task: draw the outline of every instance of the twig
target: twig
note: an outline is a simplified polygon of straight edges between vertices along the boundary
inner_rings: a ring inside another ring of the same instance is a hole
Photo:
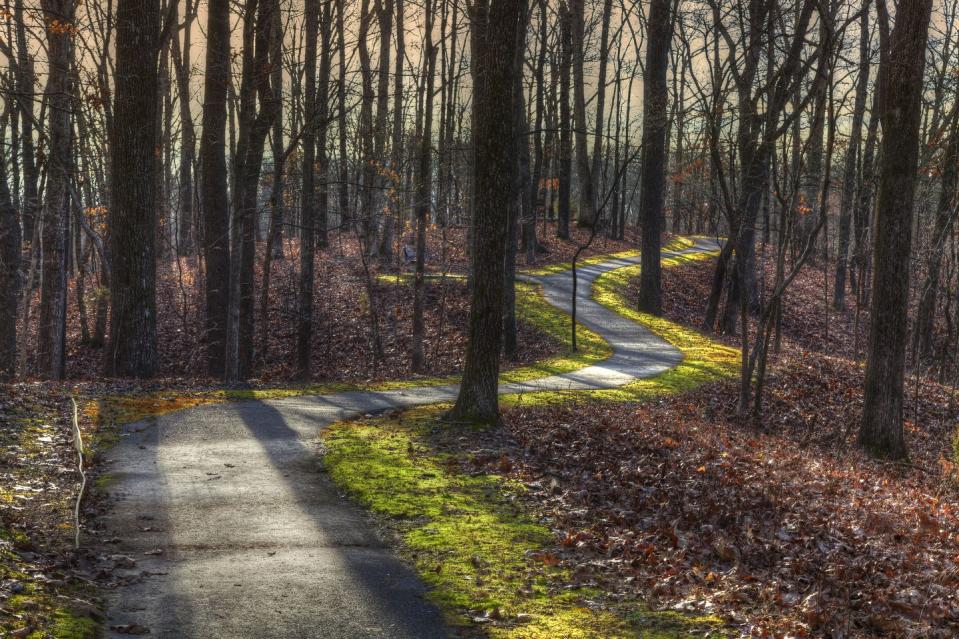
[[[78,550],[80,543],[80,508],[86,484],[86,475],[84,469],[84,460],[82,435],[78,423],[78,406],[75,399],[71,394],[71,400],[73,408],[72,422],[75,448],[78,454],[78,468],[81,478],[80,488],[77,496],[74,515],[75,521],[75,546]]]

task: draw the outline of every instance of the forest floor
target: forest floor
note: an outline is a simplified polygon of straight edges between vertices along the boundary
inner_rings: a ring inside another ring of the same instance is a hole
[[[633,315],[688,350],[686,363],[726,358],[725,368],[694,374],[693,366],[650,385],[590,397],[551,393],[508,402],[502,425],[491,429],[436,428],[437,408],[354,421],[331,428],[325,444],[335,463],[337,451],[350,450],[354,463],[383,459],[382,436],[387,433],[395,471],[411,461],[430,467],[446,493],[477,510],[470,517],[492,513],[506,525],[491,542],[492,558],[480,552],[453,563],[460,577],[474,585],[472,606],[452,597],[461,621],[486,636],[621,636],[589,625],[592,613],[607,613],[650,636],[686,636],[693,633],[769,636],[886,636],[949,637],[959,632],[959,612],[954,595],[959,579],[959,481],[951,441],[959,413],[951,389],[921,378],[912,381],[907,432],[911,455],[909,464],[886,464],[865,458],[853,445],[861,398],[861,369],[853,330],[868,323],[853,312],[826,314],[823,275],[813,267],[802,275],[787,299],[782,350],[771,371],[763,424],[742,425],[735,415],[736,390],[724,342],[738,347],[736,338],[701,339],[697,334],[713,261],[674,264],[663,272],[667,322]],[[358,297],[338,301],[325,315],[331,337],[342,326],[343,341],[335,349],[314,351],[329,371],[343,365],[344,378],[322,375],[311,385],[292,387],[283,380],[292,338],[281,334],[270,349],[275,363],[251,389],[226,389],[195,377],[199,365],[197,317],[177,317],[194,302],[177,305],[177,278],[168,279],[165,329],[171,378],[152,383],[80,381],[67,385],[30,382],[4,386],[0,401],[0,629],[15,637],[85,637],[104,621],[93,582],[113,579],[117,561],[104,553],[72,552],[76,456],[70,428],[70,395],[81,398],[80,424],[90,451],[105,450],[115,437],[113,425],[200,404],[242,399],[265,399],[372,386],[392,378],[410,381],[402,338],[392,344],[393,365],[363,363],[356,353],[370,353],[362,283],[366,275],[344,248],[341,275],[317,286],[329,300],[348,288]],[[458,371],[464,338],[452,308],[465,312],[463,284],[454,279],[430,285],[428,338],[437,357],[428,377],[442,377]],[[573,612],[553,634],[522,634],[531,625],[522,612],[510,617],[517,599],[500,600],[497,558],[518,549],[527,567],[539,567],[513,593]],[[331,476],[375,512],[418,568],[436,561],[441,544],[411,545],[408,513],[376,498],[377,486],[331,462]],[[521,335],[521,366],[547,357],[560,372],[586,363],[565,361],[563,335],[530,323]],[[398,321],[380,325],[383,337],[408,334],[404,287],[376,278],[381,313]],[[624,313],[635,298],[635,270],[625,269],[593,289],[596,299]],[[278,267],[291,273],[274,278],[277,303],[271,321],[284,324],[295,258]],[[71,351],[76,372],[95,378],[97,351],[85,346]],[[83,518],[98,518],[108,505],[97,494],[86,502]],[[573,244],[565,245],[536,266],[567,262]],[[586,351],[605,358],[601,342],[587,342]],[[609,243],[596,252],[628,251],[627,244]],[[421,482],[411,483],[411,499],[421,494]],[[408,506],[428,509],[436,504],[409,501]],[[438,271],[457,272],[455,259]],[[443,532],[450,522],[439,519],[433,527]]]

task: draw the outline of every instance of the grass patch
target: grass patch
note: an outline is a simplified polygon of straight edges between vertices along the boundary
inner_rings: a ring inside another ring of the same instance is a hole
[[[606,262],[615,259],[638,257],[640,253],[639,249],[635,249],[609,254],[597,255],[581,259],[576,262],[578,267]],[[572,262],[565,262],[529,269],[525,269],[518,271],[525,275],[536,277],[547,276],[563,272],[572,268]],[[679,251],[693,248],[696,244],[695,239],[686,237],[675,237],[661,250],[666,251]]]
[[[578,349],[575,353],[571,349],[570,317],[546,301],[542,294],[540,285],[521,282],[516,283],[516,310],[518,319],[534,326],[562,344],[565,352],[555,357],[529,365],[505,371],[500,376],[501,383],[529,381],[541,377],[575,371],[607,358],[612,354],[612,349],[603,337],[577,322],[577,335]]]
[[[643,401],[657,396],[688,391],[706,383],[735,376],[739,371],[740,356],[737,350],[715,341],[699,332],[662,318],[638,311],[626,297],[625,291],[630,280],[639,275],[641,267],[636,265],[604,273],[595,280],[592,291],[592,298],[604,306],[642,325],[683,352],[684,359],[677,367],[653,378],[638,379],[621,387],[587,392],[589,399],[599,401]],[[501,398],[504,404],[540,404],[564,401],[574,392],[582,396],[582,391],[545,391]],[[710,255],[698,253],[669,259],[681,262],[704,259]],[[664,260],[665,265],[674,266]]]
[[[558,560],[550,550],[556,542],[554,533],[523,509],[514,497],[524,487],[497,475],[463,475],[452,457],[430,445],[430,432],[459,428],[468,437],[474,427],[454,427],[437,420],[441,407],[414,409],[399,417],[337,423],[325,431],[326,464],[333,480],[366,507],[388,519],[402,540],[402,550],[431,589],[430,597],[444,612],[450,625],[469,626],[485,622],[480,626],[487,637],[516,639],[648,637],[652,639],[692,636],[691,631],[715,628],[716,620],[656,612],[634,605],[608,608],[595,602],[603,598],[595,589],[573,585],[569,571],[557,566]]]

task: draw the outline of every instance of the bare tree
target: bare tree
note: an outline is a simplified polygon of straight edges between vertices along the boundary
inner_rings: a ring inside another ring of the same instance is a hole
[[[475,192],[484,194],[473,202],[473,269],[469,334],[464,371],[458,398],[448,417],[459,420],[491,421],[498,419],[498,390],[499,360],[502,344],[503,267],[507,216],[514,185],[515,147],[512,142],[513,128],[514,68],[523,7],[515,0],[479,0],[473,4],[472,20],[476,79],[474,94],[473,146],[474,150],[473,174]]]
[[[918,0],[899,4],[892,33],[888,33],[888,15],[885,0],[878,0],[880,39],[880,66],[877,92],[883,135],[881,150],[882,155],[875,222],[874,245],[873,297],[871,307],[863,412],[858,443],[874,454],[895,459],[905,457],[907,453],[903,430],[903,382],[907,336],[907,320],[909,280],[909,264],[912,236],[912,216],[919,148],[919,129],[922,107],[921,92],[932,0]]]
[[[160,31],[160,0],[119,0],[117,4],[115,93],[114,112],[116,127],[113,133],[111,165],[112,204],[109,208],[110,248],[112,272],[110,333],[104,368],[107,375],[150,377],[155,373],[157,361],[155,228],[156,224],[159,133],[157,123],[159,84],[158,60]]]
[[[71,78],[75,54],[74,48],[76,0],[42,0],[42,10],[46,27],[49,71],[44,99],[46,103],[48,116],[47,129],[47,176],[44,200],[42,243],[42,275],[38,340],[38,371],[42,377],[58,380],[65,376],[68,222],[71,204],[72,133],[73,89]]]
[[[665,194],[665,173],[667,164],[668,98],[667,75],[673,28],[673,0],[652,0],[649,13],[644,86],[643,121],[642,177],[640,191],[640,207],[642,214],[642,268],[640,282],[639,309],[658,315],[662,313],[661,254],[661,237],[663,229]]]
[[[230,254],[229,249],[229,204],[227,182],[226,146],[227,102],[230,79],[230,0],[209,0],[207,9],[206,74],[205,79],[200,152],[202,177],[201,188],[203,218],[203,242],[205,273],[205,336],[207,371],[212,377],[222,377],[225,372],[227,320],[229,301]]]

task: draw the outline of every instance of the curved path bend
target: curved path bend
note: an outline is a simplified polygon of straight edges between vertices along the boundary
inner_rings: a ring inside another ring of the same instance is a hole
[[[376,392],[352,392],[197,407],[124,427],[125,437],[111,452],[107,470],[113,479],[109,491],[117,502],[104,523],[110,536],[120,540],[107,553],[131,557],[136,565],[114,572],[120,584],[108,594],[108,626],[129,631],[132,623],[163,639],[292,639],[339,638],[428,639],[448,636],[440,612],[424,598],[425,586],[378,536],[364,510],[345,499],[324,473],[315,448],[323,426],[353,415],[455,400],[457,386],[447,385]],[[615,387],[669,370],[682,360],[682,353],[644,328],[589,299],[592,285],[599,274],[638,263],[638,256],[579,267],[577,319],[609,341],[614,354],[605,361],[571,373],[499,386],[502,394],[555,390],[589,390]],[[569,271],[537,278],[548,301],[568,313],[573,279]],[[688,250],[663,253],[666,257],[716,250],[717,244],[704,240]],[[130,636],[112,628],[107,636],[119,638]]]

